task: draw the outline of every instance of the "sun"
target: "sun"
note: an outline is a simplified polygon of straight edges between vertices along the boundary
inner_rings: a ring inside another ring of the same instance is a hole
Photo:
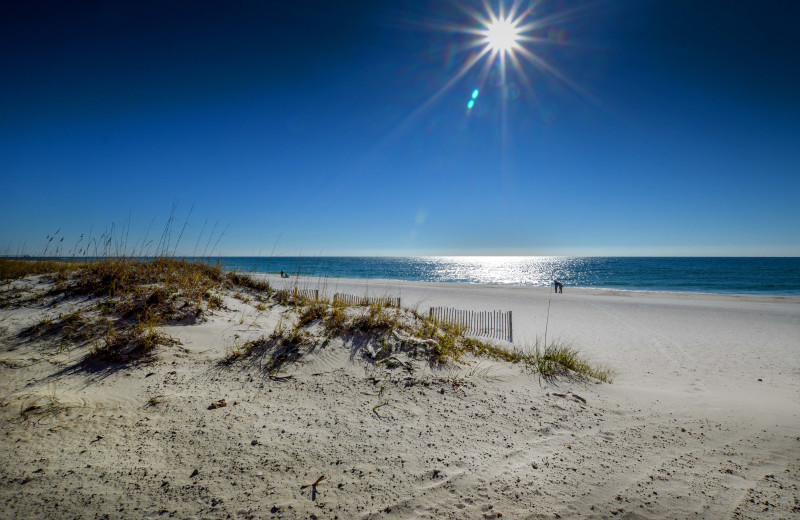
[[[534,89],[545,83],[536,80],[541,77],[548,78],[547,84],[562,84],[587,97],[585,91],[548,60],[547,55],[558,55],[548,48],[567,45],[567,31],[564,25],[572,22],[573,11],[555,11],[546,0],[459,0],[451,2],[461,14],[452,22],[433,20],[423,23],[423,27],[451,35],[451,43],[446,46],[447,64],[453,63],[462,52],[466,57],[460,65],[447,69],[450,75],[430,97],[403,121],[410,121],[418,117],[447,92],[460,84],[466,76],[470,78],[469,90],[472,94],[466,101],[467,114],[475,108],[488,102],[500,101],[492,106],[500,108],[504,133],[509,103],[521,97],[538,105],[540,100]],[[493,90],[500,94],[479,102],[478,97]]]
[[[519,41],[520,33],[517,24],[509,18],[505,19],[497,19],[490,22],[484,32],[484,42],[490,50],[503,53],[510,52],[520,47]]]

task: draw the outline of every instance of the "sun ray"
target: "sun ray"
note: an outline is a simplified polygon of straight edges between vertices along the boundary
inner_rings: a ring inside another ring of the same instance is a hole
[[[582,87],[555,67],[551,65],[548,61],[524,48],[520,54],[536,66],[538,70],[542,71],[549,74],[556,79],[570,88],[578,94],[599,107],[603,107],[603,104],[590,92]]]
[[[501,88],[500,102],[501,116],[504,127],[507,119],[508,101],[517,97],[513,92],[521,86],[534,98],[538,97],[534,91],[536,73],[549,77],[588,98],[593,99],[591,95],[532,49],[545,45],[567,46],[566,41],[546,36],[543,32],[553,29],[555,23],[565,22],[573,14],[584,9],[578,8],[548,13],[543,11],[544,0],[525,1],[521,0],[481,0],[477,5],[455,0],[451,4],[473,23],[433,21],[422,24],[426,29],[466,37],[452,42],[447,51],[451,56],[467,52],[468,57],[446,82],[398,124],[394,133],[403,131],[480,63],[479,70],[473,81],[477,81],[474,87],[481,90],[493,73],[497,79],[492,86]],[[474,97],[469,104],[470,109],[476,104]]]
[[[461,67],[452,78],[451,78],[421,105],[410,114],[404,118],[384,140],[387,141],[393,139],[400,134],[443,95],[447,92],[473,68],[478,63],[482,60],[487,53],[492,51],[487,48],[483,48],[466,62]]]

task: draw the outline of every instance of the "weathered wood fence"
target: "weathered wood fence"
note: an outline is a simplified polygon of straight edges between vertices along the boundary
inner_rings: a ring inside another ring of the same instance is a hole
[[[346,294],[335,293],[333,301],[335,302],[340,301],[353,305],[367,306],[375,303],[379,303],[385,306],[400,307],[400,298],[384,297],[379,297],[357,296]]]
[[[429,317],[439,322],[454,324],[464,328],[466,333],[509,341],[513,342],[513,332],[512,311],[479,311],[459,310],[454,308],[432,307],[429,312]]]
[[[319,297],[318,290],[314,289],[304,289],[293,288],[289,289],[284,289],[276,291],[276,295],[281,303],[292,302],[297,305],[301,299],[306,300],[318,301]]]
[[[292,294],[294,298],[304,298],[316,301],[319,299],[319,291],[316,289],[302,289],[294,288]]]

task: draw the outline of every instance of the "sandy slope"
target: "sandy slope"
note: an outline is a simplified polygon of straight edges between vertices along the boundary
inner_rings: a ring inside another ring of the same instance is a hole
[[[613,366],[618,373],[613,385],[564,380],[547,382],[515,365],[473,360],[470,366],[435,369],[397,354],[416,367],[414,373],[372,364],[357,342],[319,344],[305,361],[281,373],[289,379],[271,379],[253,358],[231,364],[223,362],[232,345],[270,332],[287,309],[276,306],[262,312],[232,297],[210,322],[168,330],[183,344],[162,349],[155,363],[120,369],[80,363],[86,347],[58,352],[45,340],[31,341],[18,335],[25,326],[84,302],[64,303],[58,308],[0,309],[0,419],[3,425],[0,465],[0,516],[7,518],[143,518],[531,518],[793,518],[800,514],[800,299],[786,298],[567,291],[557,297],[542,289],[347,280],[273,280],[273,284],[292,283],[328,291],[400,295],[405,306],[449,305],[464,309],[514,310],[515,344],[523,346],[542,334],[550,299],[549,336],[575,341],[595,360]],[[227,406],[208,410],[210,403],[224,398]],[[35,400],[41,408],[22,413]],[[325,476],[316,487],[301,487]]]

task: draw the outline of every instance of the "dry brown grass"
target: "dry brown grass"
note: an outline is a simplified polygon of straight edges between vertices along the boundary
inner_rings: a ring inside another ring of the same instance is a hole
[[[80,264],[45,263],[22,261],[13,263],[13,274],[20,276],[59,268],[59,276],[49,295],[41,295],[43,299],[52,296],[69,298],[87,296],[98,298],[92,312],[79,311],[53,320],[46,320],[27,331],[31,335],[48,334],[61,337],[62,341],[90,343],[89,354],[91,358],[108,362],[127,362],[150,357],[157,346],[172,343],[172,339],[158,330],[161,325],[172,323],[192,323],[202,315],[205,308],[220,308],[223,302],[215,293],[220,287],[234,283],[222,270],[220,266],[169,258],[160,258],[148,261],[126,258],[109,258]]]
[[[435,364],[458,362],[466,355],[489,358],[523,364],[544,375],[574,374],[610,382],[612,371],[588,362],[575,346],[558,343],[537,344],[525,351],[469,337],[462,328],[422,316],[413,310],[392,308],[387,301],[366,301],[361,306],[335,301],[310,299],[295,291],[273,291],[267,283],[237,272],[224,273],[220,266],[169,258],[146,261],[124,258],[111,258],[81,264],[0,259],[0,279],[16,279],[30,274],[57,273],[55,291],[67,296],[89,296],[100,298],[94,314],[83,312],[60,316],[58,320],[42,322],[29,331],[30,335],[59,334],[67,341],[91,341],[90,355],[96,359],[111,362],[126,362],[150,357],[157,346],[169,344],[172,340],[157,329],[161,325],[180,322],[193,323],[204,311],[224,308],[220,293],[233,290],[245,304],[255,300],[259,310],[264,311],[269,301],[294,309],[298,317],[293,327],[280,324],[269,338],[233,347],[230,357],[233,361],[259,350],[269,358],[268,369],[273,372],[302,356],[304,346],[314,342],[307,328],[315,322],[322,324],[327,340],[334,336],[371,335],[381,346],[381,354],[391,354],[394,342],[388,333],[399,330],[424,340],[432,339],[436,344],[418,345],[417,351]]]
[[[89,357],[97,360],[114,363],[123,363],[146,360],[151,358],[157,346],[173,344],[175,340],[157,330],[159,322],[152,318],[132,324],[124,325],[118,328],[110,320],[106,320],[106,328],[101,335],[94,337],[89,352]]]
[[[229,282],[233,285],[249,289],[256,292],[272,293],[269,283],[265,281],[258,280],[247,274],[235,271],[231,271],[225,274]]]
[[[19,279],[29,275],[34,275],[60,273],[66,273],[74,270],[78,264],[74,262],[66,261],[52,261],[36,260],[16,259],[0,258],[0,281]]]
[[[79,268],[68,283],[67,289],[70,293],[112,297],[128,295],[140,287],[157,284],[161,286],[169,293],[180,292],[186,299],[200,301],[205,291],[222,283],[225,278],[221,266],[169,258],[161,258],[149,261],[124,258],[112,258],[85,264]]]

